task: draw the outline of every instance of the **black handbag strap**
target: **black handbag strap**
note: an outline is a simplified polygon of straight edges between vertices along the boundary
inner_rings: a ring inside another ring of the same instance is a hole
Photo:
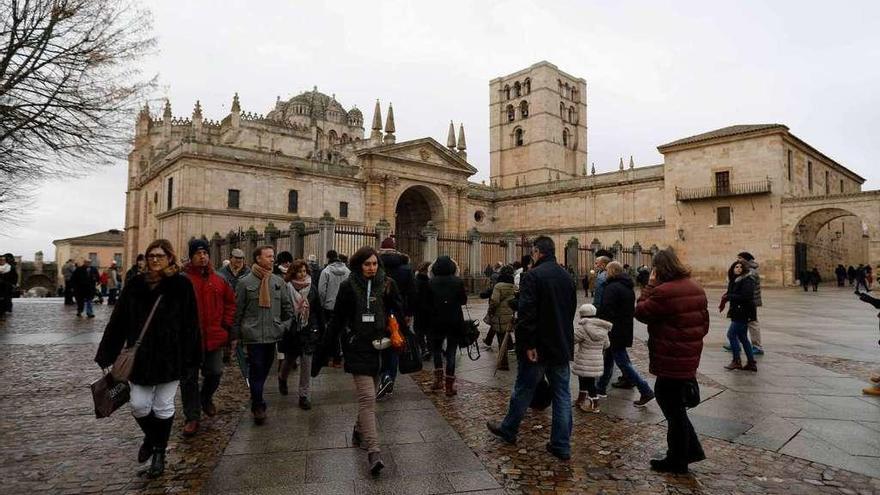
[[[136,351],[141,343],[146,332],[149,326],[157,308],[163,296],[160,294],[154,304],[145,322],[137,340],[132,347],[132,351]]]

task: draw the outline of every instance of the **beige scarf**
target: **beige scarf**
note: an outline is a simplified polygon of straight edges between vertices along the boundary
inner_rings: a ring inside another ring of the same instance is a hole
[[[151,270],[146,272],[145,279],[148,285],[151,290],[155,288],[163,278],[169,277],[175,275],[180,271],[176,264],[170,264],[169,266],[157,272]]]
[[[267,270],[255,263],[252,266],[252,272],[261,282],[259,291],[258,306],[264,308],[271,308],[271,301],[269,285],[272,274],[272,270]]]

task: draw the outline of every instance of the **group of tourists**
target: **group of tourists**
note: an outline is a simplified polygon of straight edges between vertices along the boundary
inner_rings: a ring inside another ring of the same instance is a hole
[[[62,270],[64,285],[60,290],[63,294],[65,305],[77,305],[77,317],[82,317],[84,310],[88,318],[94,318],[93,303],[102,304],[106,296],[108,305],[115,305],[123,284],[123,279],[116,261],[112,261],[109,267],[100,272],[89,257],[77,261],[70,259],[63,265]],[[144,265],[141,258],[135,267]],[[126,274],[125,283],[131,278]]]
[[[870,262],[856,266],[850,265],[845,268],[842,264],[838,264],[834,271],[836,278],[838,287],[844,287],[847,281],[850,287],[854,287],[854,292],[856,293],[872,291],[875,280],[875,269],[871,267]],[[875,268],[880,272],[880,264]]]

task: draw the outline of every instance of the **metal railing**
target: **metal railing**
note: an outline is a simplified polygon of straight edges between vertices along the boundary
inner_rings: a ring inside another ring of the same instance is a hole
[[[725,197],[766,194],[771,192],[771,182],[769,178],[763,180],[730,184],[725,187],[714,186],[694,188],[676,188],[676,201],[689,201]]]

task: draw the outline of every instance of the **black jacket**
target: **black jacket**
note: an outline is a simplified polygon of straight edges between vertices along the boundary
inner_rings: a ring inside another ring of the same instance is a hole
[[[731,320],[739,322],[746,322],[755,320],[756,310],[754,303],[754,279],[746,273],[736,278],[728,284],[727,297],[730,307],[727,315]]]
[[[456,337],[460,336],[464,319],[461,306],[467,303],[467,295],[462,280],[454,274],[456,270],[456,266],[449,256],[440,256],[434,263],[432,267],[433,278],[429,282],[430,288],[432,313],[429,337],[435,340],[442,340],[449,336]]]
[[[409,259],[406,255],[394,250],[384,249],[380,251],[379,257],[383,268],[387,276],[394,280],[398,288],[402,305],[400,312],[406,316],[412,316],[414,313],[413,305],[415,298],[415,287],[413,270],[409,263]]]
[[[525,359],[525,349],[537,349],[539,362],[546,365],[556,366],[566,364],[573,359],[573,321],[577,304],[575,286],[567,271],[557,263],[555,256],[547,256],[535,263],[534,267],[521,276],[518,306],[518,320],[515,332],[516,347],[519,359]]]
[[[135,276],[121,295],[106,327],[94,361],[103,368],[110,367],[123,348],[134,344],[158,296],[163,295],[152,321],[137,352],[130,382],[141,385],[156,385],[180,379],[185,368],[197,366],[201,360],[201,336],[196,299],[191,282],[180,274],[163,278],[152,291],[147,284],[144,275]]]
[[[82,266],[78,266],[74,271],[71,278],[71,285],[75,295],[78,297],[90,297],[94,295],[95,291],[95,285],[97,281],[93,276],[89,267]]]
[[[380,269],[371,284],[370,311],[375,321],[371,323],[364,321],[366,294],[365,290],[366,282],[360,273],[354,271],[340,286],[333,312],[329,334],[330,338],[325,340],[321,347],[326,347],[328,342],[333,343],[337,337],[341,339],[344,359],[344,371],[350,374],[376,376],[380,367],[380,352],[373,347],[372,340],[386,336],[386,318],[389,311],[399,316],[402,305],[396,283]]]
[[[432,314],[433,309],[431,296],[430,279],[426,274],[417,274],[415,281],[415,302],[413,306],[414,316],[414,326],[421,334],[426,334],[430,331]]]
[[[300,324],[297,317],[292,318],[286,322],[290,324],[291,328],[285,332],[278,346],[280,352],[290,353],[294,356],[298,355],[302,353],[310,355],[314,353],[323,333],[324,326],[323,319],[323,311],[321,307],[317,286],[313,278],[313,282],[310,286],[307,299],[310,307],[309,314],[309,321],[300,329],[296,329]]]
[[[611,322],[613,326],[609,334],[611,348],[627,348],[633,346],[633,322],[635,311],[635,297],[633,280],[625,273],[608,279],[603,293],[602,304],[597,313],[598,318]]]

